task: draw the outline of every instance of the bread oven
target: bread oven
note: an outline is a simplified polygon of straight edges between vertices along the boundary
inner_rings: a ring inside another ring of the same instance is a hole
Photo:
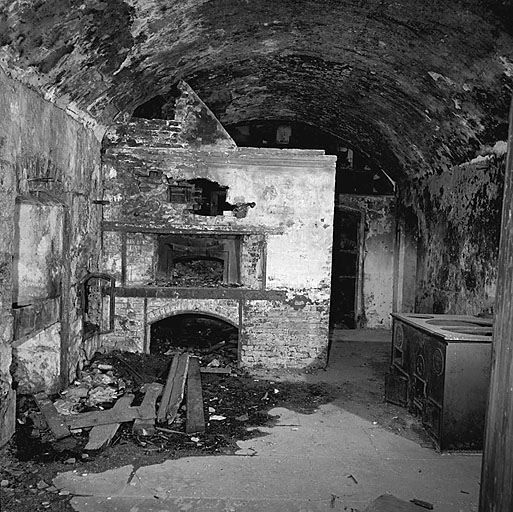
[[[237,359],[240,366],[305,368],[325,365],[328,350],[335,157],[318,150],[285,150],[226,147],[207,150],[178,141],[181,125],[169,121],[137,120],[116,127],[107,134],[103,162],[105,181],[102,266],[100,271],[115,278],[114,330],[102,335],[103,347],[150,352],[153,325],[167,318],[182,315],[199,315],[218,319],[236,328],[238,333]]]

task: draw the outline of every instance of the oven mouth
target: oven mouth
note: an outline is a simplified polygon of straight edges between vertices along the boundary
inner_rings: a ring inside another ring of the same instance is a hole
[[[169,316],[150,325],[150,354],[173,355],[178,353],[187,352],[198,356],[206,365],[217,359],[215,363],[225,367],[229,366],[236,367],[238,359],[238,327],[221,319],[203,314],[187,313]]]

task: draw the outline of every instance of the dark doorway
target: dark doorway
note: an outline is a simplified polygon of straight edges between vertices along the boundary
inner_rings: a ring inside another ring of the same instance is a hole
[[[334,220],[334,235],[332,269],[332,284],[330,317],[332,326],[350,329],[356,329],[358,322],[358,310],[357,306],[358,298],[359,274],[360,239],[361,212],[344,208],[336,208]]]
[[[238,343],[238,328],[227,322],[212,316],[191,313],[171,316],[151,324],[150,335],[150,354],[162,354],[180,348],[207,352],[210,348],[223,342],[221,349],[215,353],[233,357],[233,361],[237,361]]]

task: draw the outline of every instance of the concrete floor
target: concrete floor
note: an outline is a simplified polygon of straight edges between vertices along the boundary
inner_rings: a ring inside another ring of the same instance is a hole
[[[390,493],[403,500],[418,499],[432,503],[436,512],[477,512],[481,458],[480,454],[439,454],[421,437],[399,435],[388,429],[395,406],[382,405],[383,390],[382,375],[390,345],[390,333],[381,331],[338,331],[334,333],[329,369],[315,373],[284,376],[289,379],[342,384],[342,388],[348,391],[341,398],[322,406],[314,414],[301,414],[281,408],[271,412],[280,418],[275,427],[263,429],[268,435],[239,443],[240,449],[235,455],[195,457],[167,461],[161,464],[138,468],[126,466],[99,474],[82,474],[74,470],[61,474],[54,480],[54,485],[73,494],[72,505],[78,511],[162,512],[167,511],[206,511],[285,512],[338,510],[342,511],[363,510],[380,495]],[[266,377],[277,379],[285,377],[267,372]],[[412,504],[412,510],[426,510]]]

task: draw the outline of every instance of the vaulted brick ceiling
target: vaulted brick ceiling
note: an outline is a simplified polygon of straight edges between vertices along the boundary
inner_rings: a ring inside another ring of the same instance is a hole
[[[135,107],[157,94],[165,94],[180,77],[187,81],[225,124],[260,119],[287,119],[307,122],[338,136],[374,158],[396,176],[428,172],[475,157],[477,150],[505,138],[508,104],[513,91],[513,0],[142,0],[20,0],[5,1],[0,13],[0,64],[16,76],[40,90],[61,105],[84,112],[103,123],[123,112],[132,112]]]

